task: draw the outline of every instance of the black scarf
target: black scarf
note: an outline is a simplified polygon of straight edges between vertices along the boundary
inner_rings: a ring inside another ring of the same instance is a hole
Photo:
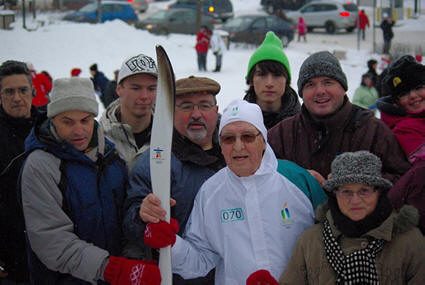
[[[325,248],[325,253],[328,261],[337,274],[336,281],[336,285],[345,284],[359,284],[357,285],[366,284],[379,284],[379,280],[376,269],[375,262],[375,257],[382,249],[385,243],[385,241],[381,239],[373,239],[366,248],[358,250],[346,256],[344,254],[338,242],[332,232],[331,228],[327,219],[324,220],[323,237]]]

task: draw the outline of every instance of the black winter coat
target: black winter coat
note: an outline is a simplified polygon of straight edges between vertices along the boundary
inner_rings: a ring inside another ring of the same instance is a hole
[[[24,142],[32,127],[38,114],[35,110],[32,110],[32,117],[28,119],[18,119],[8,116],[0,105],[0,207],[0,260],[5,263],[5,267],[8,273],[8,278],[19,282],[28,281],[28,274],[26,254],[25,248],[24,221],[22,210],[17,198],[17,185],[16,185],[24,157]]]

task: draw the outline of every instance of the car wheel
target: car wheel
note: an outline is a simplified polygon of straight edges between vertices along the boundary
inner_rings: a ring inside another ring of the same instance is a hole
[[[313,32],[314,28],[312,27],[307,27],[307,31],[309,32]]]
[[[280,38],[284,47],[287,47],[290,41],[289,40],[288,36],[284,35],[283,34]]]
[[[355,27],[349,27],[351,28],[347,28],[346,31],[350,33],[354,31]]]
[[[334,23],[330,21],[326,22],[325,26],[326,32],[330,34],[334,34],[336,31],[336,27]]]
[[[166,28],[163,28],[159,29],[157,34],[162,35],[168,35],[169,33],[167,29]]]

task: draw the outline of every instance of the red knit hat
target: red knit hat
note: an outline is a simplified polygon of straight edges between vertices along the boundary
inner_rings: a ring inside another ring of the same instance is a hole
[[[71,75],[72,77],[76,77],[79,76],[82,70],[79,68],[73,68],[71,71]]]

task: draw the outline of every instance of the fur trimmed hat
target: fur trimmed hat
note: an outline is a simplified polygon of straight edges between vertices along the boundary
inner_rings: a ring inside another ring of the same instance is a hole
[[[331,192],[336,188],[342,185],[354,183],[360,183],[381,188],[388,189],[392,187],[392,184],[389,180],[382,178],[381,170],[382,166],[381,160],[375,155],[367,151],[358,151],[356,152],[347,152],[337,156],[333,161],[331,165],[331,173],[330,177],[323,186],[325,190]]]
[[[220,121],[219,130],[219,134],[221,134],[222,129],[229,124],[237,121],[241,121],[249,123],[256,127],[261,133],[263,137],[265,142],[267,142],[267,130],[264,123],[262,112],[260,108],[257,104],[248,102],[241,99],[232,101],[224,110]]]
[[[130,76],[137,74],[149,74],[158,77],[158,71],[155,62],[152,58],[148,56],[143,54],[138,54],[140,55],[129,57],[124,61],[118,74],[117,85],[124,79]]]
[[[288,76],[288,82],[290,82],[291,76],[291,72],[289,62],[287,57],[283,50],[283,45],[281,40],[276,36],[274,32],[270,31],[266,35],[264,40],[262,43],[252,55],[249,60],[246,78],[248,78],[251,71],[256,64],[262,61],[269,60],[276,61],[282,64],[285,68],[287,72]]]
[[[413,56],[409,55],[404,55],[388,67],[388,71],[384,78],[384,82],[390,95],[396,98],[407,93],[412,90],[421,85],[425,85],[425,66],[417,62]]]
[[[77,110],[91,113],[97,116],[98,112],[98,105],[93,84],[91,80],[87,78],[73,77],[69,78],[62,78],[54,80],[52,91],[50,97],[50,101],[47,106],[47,116],[51,118],[63,112]]]
[[[193,93],[206,92],[210,93],[215,96],[220,91],[221,87],[219,83],[212,79],[205,77],[196,77],[192,75],[186,78],[183,78],[176,81],[176,96],[180,95]]]
[[[337,80],[346,92],[348,89],[347,79],[345,74],[342,69],[338,60],[334,55],[327,51],[322,51],[313,54],[308,57],[303,63],[300,69],[299,74],[297,85],[298,85],[298,93],[301,98],[302,96],[302,90],[305,84],[311,79],[317,77],[323,76],[331,78]]]

